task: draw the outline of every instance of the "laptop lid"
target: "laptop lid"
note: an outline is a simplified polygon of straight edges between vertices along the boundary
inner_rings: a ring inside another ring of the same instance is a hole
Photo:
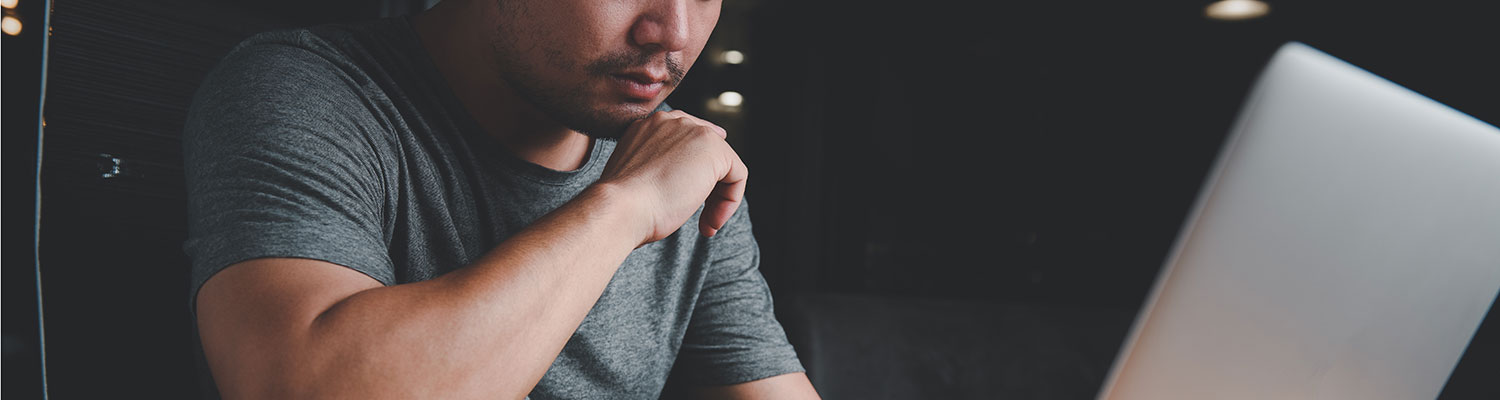
[[[1259,76],[1196,202],[1099,395],[1100,399],[1436,398],[1500,289],[1500,130],[1305,45],[1293,42],[1281,47]]]

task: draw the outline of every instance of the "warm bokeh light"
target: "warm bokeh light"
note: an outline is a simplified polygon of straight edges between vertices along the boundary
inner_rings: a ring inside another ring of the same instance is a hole
[[[22,31],[22,24],[20,20],[11,16],[4,16],[2,21],[0,21],[0,29],[7,35],[16,36]]]
[[[744,55],[742,52],[734,50],[727,50],[722,53],[722,59],[725,63],[730,64],[740,64],[744,62]]]
[[[1211,19],[1230,21],[1247,20],[1265,16],[1269,11],[1269,6],[1264,2],[1257,0],[1221,0],[1208,5],[1205,9],[1205,16]]]
[[[743,96],[737,92],[731,91],[722,92],[718,97],[718,102],[726,106],[733,107],[741,106],[743,100]]]
[[[13,9],[18,5],[18,0],[0,0],[0,7],[7,9]]]

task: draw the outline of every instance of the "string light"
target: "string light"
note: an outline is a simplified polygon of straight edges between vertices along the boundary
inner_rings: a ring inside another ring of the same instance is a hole
[[[719,103],[729,107],[739,107],[743,102],[743,97],[740,93],[732,91],[727,91],[720,94],[718,98]]]
[[[0,20],[0,31],[7,35],[14,36],[19,35],[22,29],[22,24],[19,18],[15,16],[14,10],[17,6],[19,0],[0,0],[0,7],[4,7],[4,13],[3,20]]]
[[[1264,2],[1257,0],[1221,0],[1208,5],[1205,9],[1205,16],[1211,19],[1227,21],[1235,21],[1252,19],[1264,16],[1269,12],[1269,6]]]
[[[0,30],[3,30],[4,34],[14,36],[19,35],[22,29],[22,24],[20,20],[7,14],[0,23]]]
[[[726,50],[721,55],[723,61],[728,64],[740,64],[744,62],[744,55],[742,52],[734,50]]]

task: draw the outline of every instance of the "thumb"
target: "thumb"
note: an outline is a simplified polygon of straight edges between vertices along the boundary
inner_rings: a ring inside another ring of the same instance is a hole
[[[733,215],[742,203],[748,175],[748,170],[736,154],[732,159],[732,164],[729,171],[716,185],[706,200],[703,212],[700,216],[700,230],[704,236],[713,237]]]

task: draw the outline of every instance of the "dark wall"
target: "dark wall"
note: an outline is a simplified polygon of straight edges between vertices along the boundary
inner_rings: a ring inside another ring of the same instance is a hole
[[[1477,3],[1441,2],[1390,4],[1363,1],[1275,2],[1269,18],[1233,24],[1202,18],[1202,2],[1034,2],[1008,4],[825,1],[767,3],[756,11],[752,35],[753,84],[745,97],[764,100],[749,104],[751,137],[747,153],[758,176],[751,193],[767,235],[774,238],[776,270],[792,286],[809,289],[1083,303],[1134,308],[1166,252],[1253,78],[1276,48],[1290,39],[1305,42],[1491,123],[1500,122],[1500,57],[1495,57],[1497,30]]]

